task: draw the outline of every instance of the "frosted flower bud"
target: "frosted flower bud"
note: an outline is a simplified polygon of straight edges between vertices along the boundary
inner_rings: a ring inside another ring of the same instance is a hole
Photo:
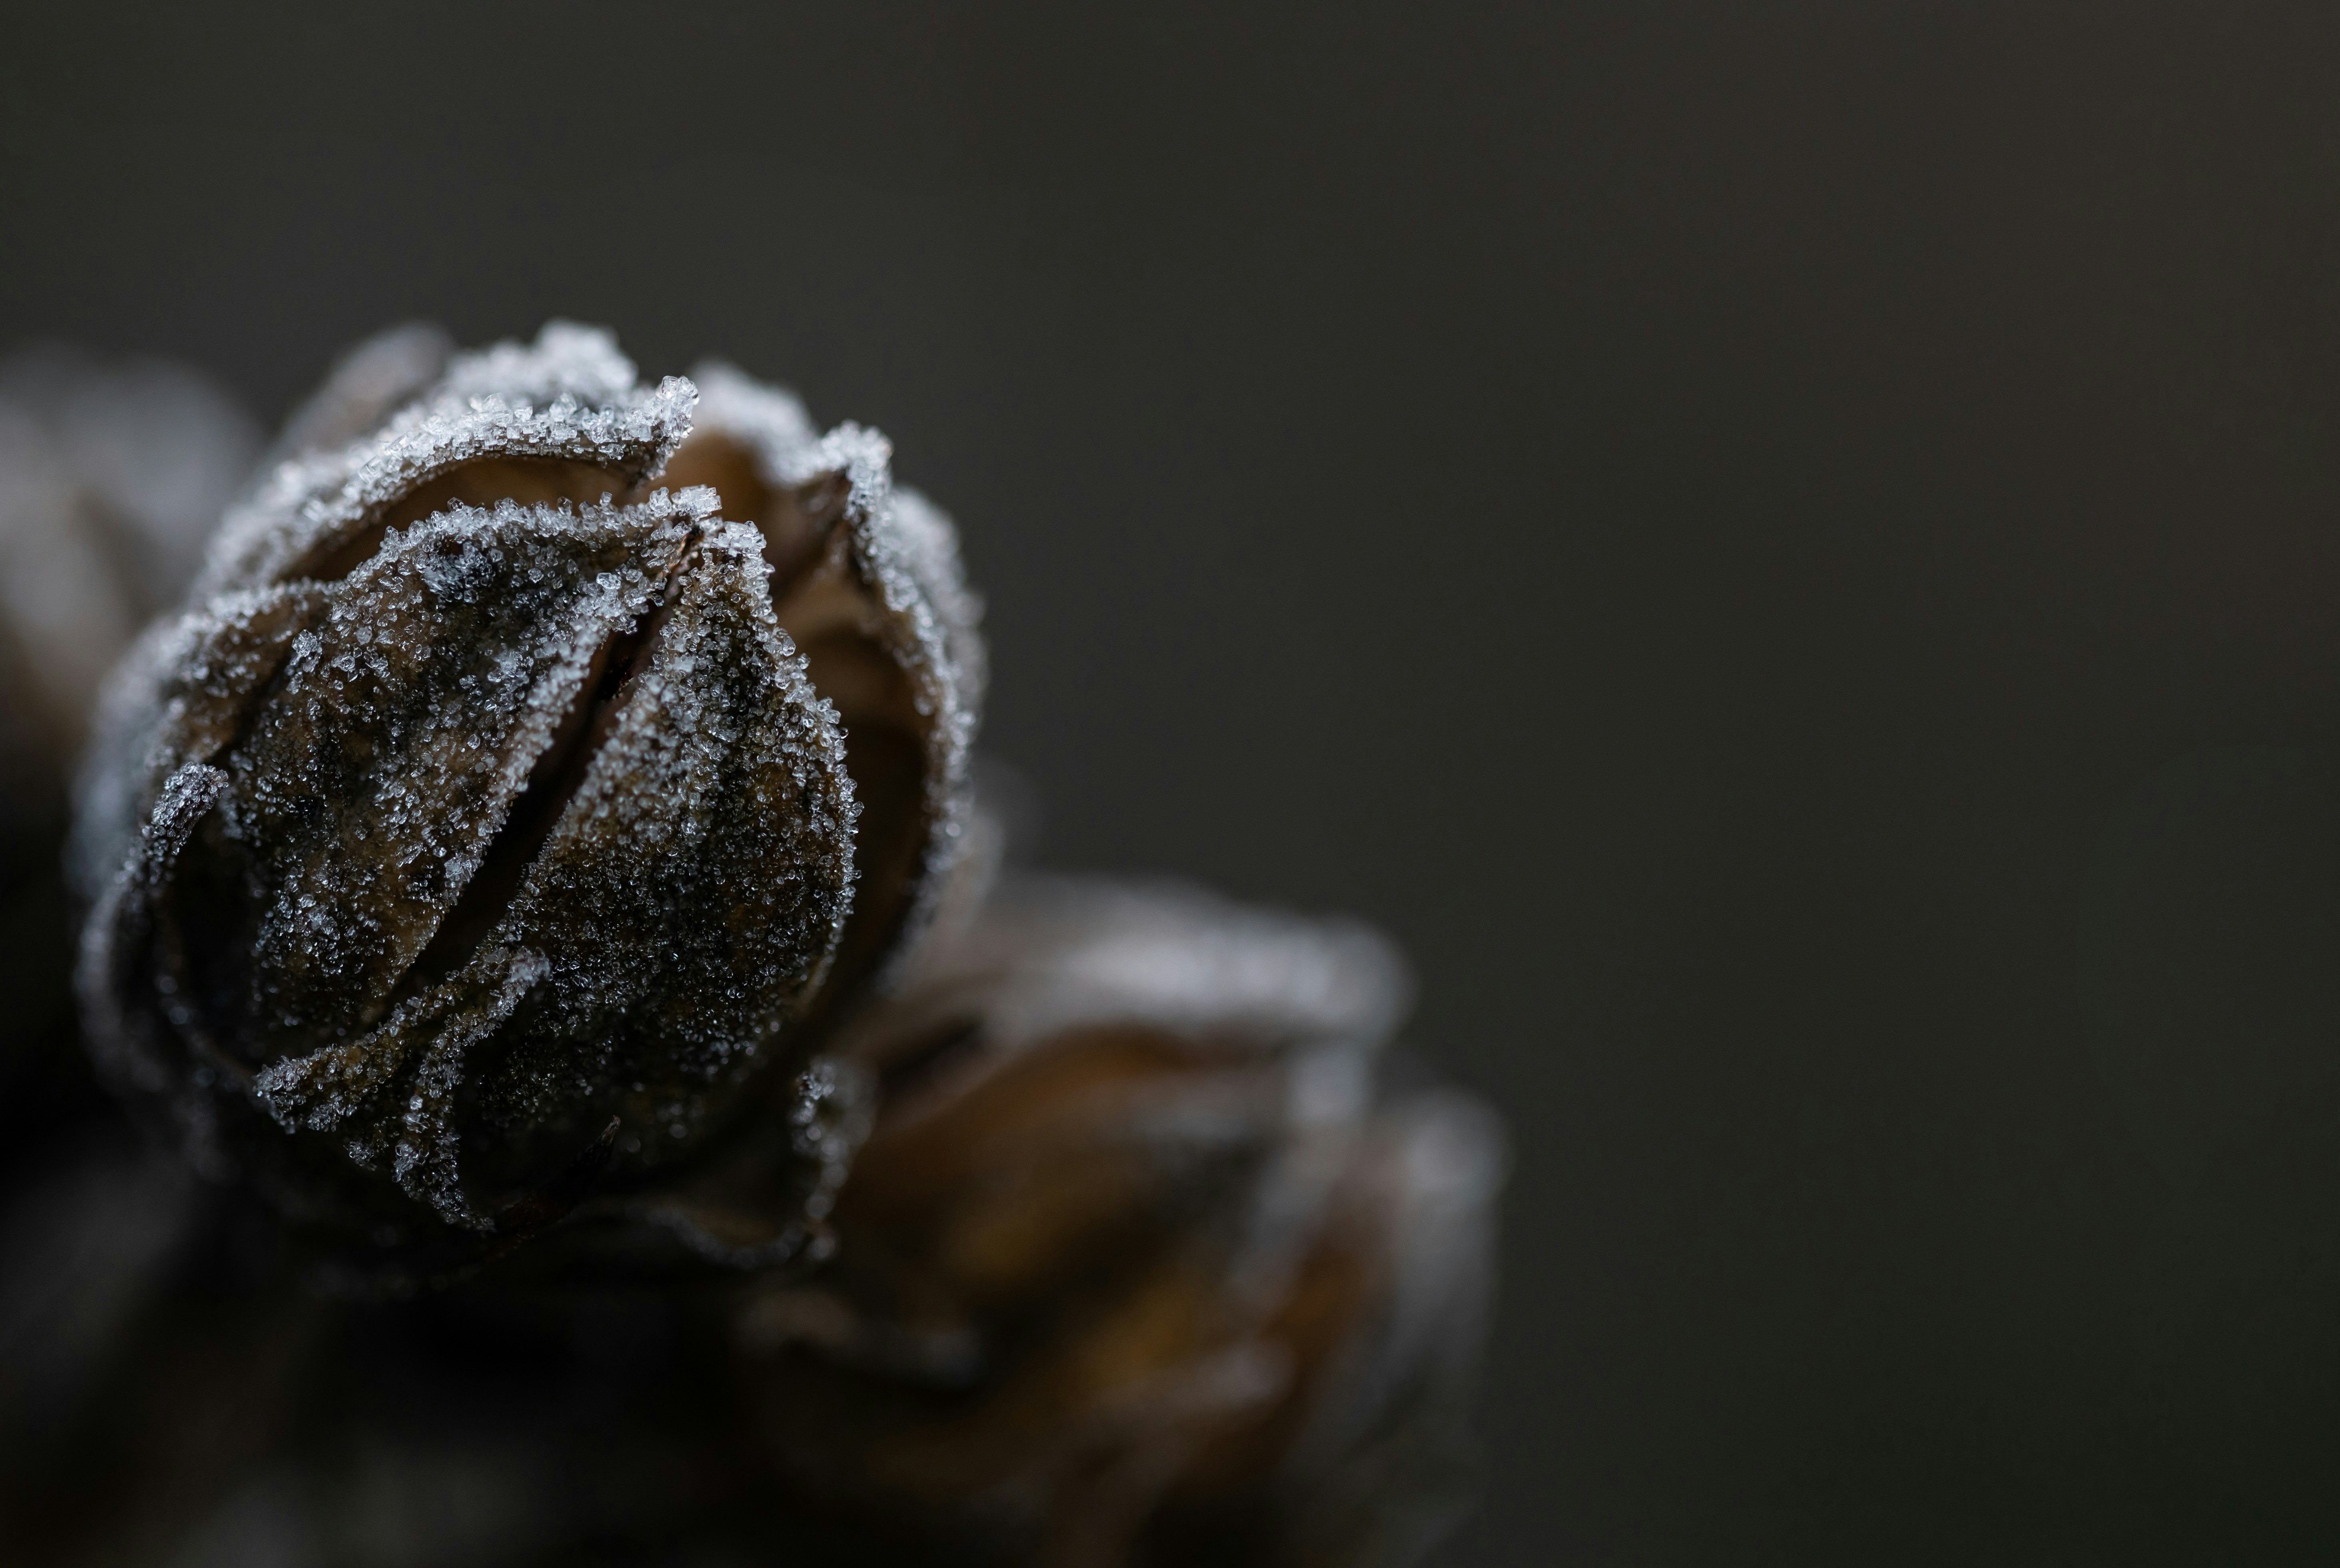
[[[644,386],[605,332],[555,323],[534,342],[456,356],[429,330],[406,328],[360,348],[291,424],[276,465],[226,516],[185,612],[150,634],[115,676],[80,800],[75,863],[94,900],[80,967],[84,1017],[100,1067],[119,1090],[164,1110],[198,1169],[250,1180],[293,1217],[362,1245],[417,1279],[508,1246],[599,1190],[648,1187],[805,1097],[812,1020],[883,968],[843,969],[863,888],[899,888],[872,945],[905,940],[927,880],[947,871],[971,700],[944,619],[904,540],[882,439],[852,431],[802,444],[788,481],[838,499],[827,528],[848,545],[841,575],[873,601],[852,625],[908,691],[909,850],[873,869],[853,768],[853,704],[832,696],[780,615],[790,579],[768,565],[775,536],[712,488],[662,471],[690,439],[698,390],[682,377]]]
[[[1376,1089],[1377,1047],[1399,1018],[1405,987],[1394,954],[1363,928],[1244,909],[1185,888],[1028,878],[1009,883],[965,929],[937,948],[900,1001],[863,1019],[840,1047],[886,1084],[881,1112],[836,1202],[837,1257],[823,1275],[751,1295],[735,1324],[745,1382],[769,1446],[791,1481],[838,1506],[1027,1562],[1408,1562],[1452,1517],[1469,1455],[1462,1427],[1487,1291],[1502,1134],[1492,1114],[1452,1091]]]

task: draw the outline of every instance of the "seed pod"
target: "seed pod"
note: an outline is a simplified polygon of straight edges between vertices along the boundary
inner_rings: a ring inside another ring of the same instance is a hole
[[[146,619],[182,592],[231,489],[242,481],[258,446],[258,432],[228,396],[191,369],[158,361],[104,362],[59,347],[22,352],[0,362],[0,991],[9,1001],[0,1029],[0,1145],[49,1132],[81,1103],[86,1077],[73,1028],[71,925],[60,868],[68,776],[83,741],[98,682]]]
[[[199,1169],[249,1178],[297,1220],[383,1248],[392,1272],[422,1279],[509,1245],[572,1206],[593,1181],[637,1189],[687,1166],[761,1107],[784,1112],[810,1048],[806,1019],[830,1006],[854,901],[857,812],[847,733],[774,611],[764,533],[723,515],[718,493],[659,475],[688,434],[696,390],[679,377],[646,389],[605,333],[555,323],[536,342],[446,359],[437,339],[409,330],[353,354],[293,425],[335,445],[297,447],[225,521],[186,614],[148,638],[115,682],[83,803],[77,863],[96,896],[81,968],[84,1014],[102,1069],[124,1092],[166,1107]],[[841,469],[878,559],[895,531],[882,439],[848,432]],[[928,707],[965,744],[961,684],[931,670],[945,639],[883,644],[950,702]],[[902,621],[940,625],[907,572],[881,579]],[[947,799],[913,846],[919,868],[943,868]]]
[[[1403,993],[1394,957],[1367,931],[1237,909],[1186,890],[1029,880],[1012,884],[925,966],[908,996],[856,1027],[844,1047],[886,1084],[883,1109],[838,1200],[836,1262],[814,1282],[757,1291],[736,1323],[748,1385],[773,1453],[800,1487],[876,1519],[988,1541],[1002,1559],[1068,1565],[1195,1561],[1403,1563],[1433,1540],[1451,1515],[1461,1463],[1462,1401],[1479,1335],[1502,1135],[1489,1113],[1447,1091],[1375,1098],[1374,1048],[1396,1020]]]

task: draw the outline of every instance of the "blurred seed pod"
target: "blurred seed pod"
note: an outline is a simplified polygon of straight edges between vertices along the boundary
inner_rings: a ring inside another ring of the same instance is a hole
[[[1501,1127],[1488,1111],[1448,1090],[1376,1094],[1376,1050],[1399,1018],[1406,989],[1394,955],[1363,928],[1246,910],[1184,888],[1025,878],[997,891],[963,931],[943,934],[905,997],[860,1021],[840,1047],[885,1085],[881,1113],[836,1203],[837,1258],[817,1280],[753,1291],[734,1325],[747,1388],[770,1450],[798,1485],[831,1504],[947,1539],[980,1541],[997,1560],[1079,1565],[1146,1562],[1407,1563],[1443,1530],[1469,1469],[1462,1416],[1489,1284],[1492,1207],[1502,1165]]]
[[[75,864],[94,901],[80,972],[84,1017],[102,1070],[118,1090],[164,1110],[199,1171],[249,1180],[295,1220],[344,1241],[343,1265],[399,1283],[428,1281],[507,1249],[573,1206],[595,1182],[640,1192],[761,1119],[779,1123],[779,1179],[815,1190],[836,1151],[788,1135],[828,1102],[808,1026],[867,978],[843,968],[865,902],[894,910],[861,937],[874,974],[950,860],[975,683],[960,678],[972,602],[911,548],[878,436],[846,429],[787,472],[835,501],[856,584],[872,598],[850,618],[907,703],[866,715],[873,736],[897,720],[917,748],[868,764],[870,796],[907,788],[921,809],[887,830],[902,874],[875,868],[853,761],[858,665],[826,688],[781,620],[797,534],[741,521],[723,495],[661,471],[689,443],[696,388],[679,377],[647,388],[605,332],[555,323],[534,342],[452,356],[428,329],[402,329],[356,351],[292,422],[280,462],[226,518],[184,615],[150,633],[114,680],[79,802]],[[811,1231],[800,1215],[764,1236],[766,1263],[802,1248]]]
[[[8,553],[0,580],[0,690],[13,719],[40,744],[50,773],[63,777],[81,748],[100,682],[149,618],[179,599],[226,503],[249,471],[258,449],[257,432],[247,415],[216,385],[188,367],[154,360],[103,361],[66,348],[28,350],[0,362],[0,542]]]
[[[314,455],[338,453],[380,431],[394,414],[430,392],[459,352],[447,332],[431,323],[409,323],[382,332],[353,346],[335,361],[323,382],[289,415],[261,464],[262,476],[277,473],[284,463]]]
[[[61,347],[27,350],[0,362],[0,989],[10,1000],[0,1031],[0,1146],[45,1131],[64,1117],[83,1079],[71,1011],[72,927],[59,863],[66,826],[65,789],[102,678],[144,622],[183,592],[208,534],[257,451],[259,434],[246,415],[214,384],[186,367],[154,360],[105,361]]]

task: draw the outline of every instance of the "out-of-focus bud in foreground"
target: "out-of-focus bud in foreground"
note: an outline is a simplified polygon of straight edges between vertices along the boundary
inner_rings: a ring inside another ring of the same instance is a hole
[[[1502,1131],[1491,1112],[1449,1089],[1377,1089],[1378,1055],[1405,1000],[1395,955],[1365,928],[1247,910],[1185,888],[1024,878],[1002,887],[962,930],[942,934],[905,997],[859,1023],[844,1048],[883,1085],[883,1108],[837,1204],[838,1257],[822,1277],[751,1294],[734,1324],[747,1388],[766,1442],[795,1483],[831,1504],[934,1538],[980,1541],[1004,1560],[1092,1566],[1135,1562],[1383,1563],[1409,1562],[1446,1526],[1468,1475],[1463,1410],[1489,1290],[1492,1204],[1503,1168]]]

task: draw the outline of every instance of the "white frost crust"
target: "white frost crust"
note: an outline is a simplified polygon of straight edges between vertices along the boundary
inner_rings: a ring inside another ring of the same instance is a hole
[[[988,685],[987,650],[980,631],[985,602],[967,580],[956,527],[948,515],[915,488],[900,487],[894,491],[894,512],[906,567],[921,584],[947,639],[961,704],[978,714]]]
[[[489,458],[561,460],[610,469],[631,485],[655,472],[689,433],[698,390],[686,379],[669,376],[653,390],[634,385],[632,366],[605,331],[554,322],[530,345],[509,343],[455,358],[430,391],[372,432],[339,449],[314,449],[285,459],[224,520],[196,584],[195,597],[279,580],[338,540],[353,535],[419,486],[469,462]]]

